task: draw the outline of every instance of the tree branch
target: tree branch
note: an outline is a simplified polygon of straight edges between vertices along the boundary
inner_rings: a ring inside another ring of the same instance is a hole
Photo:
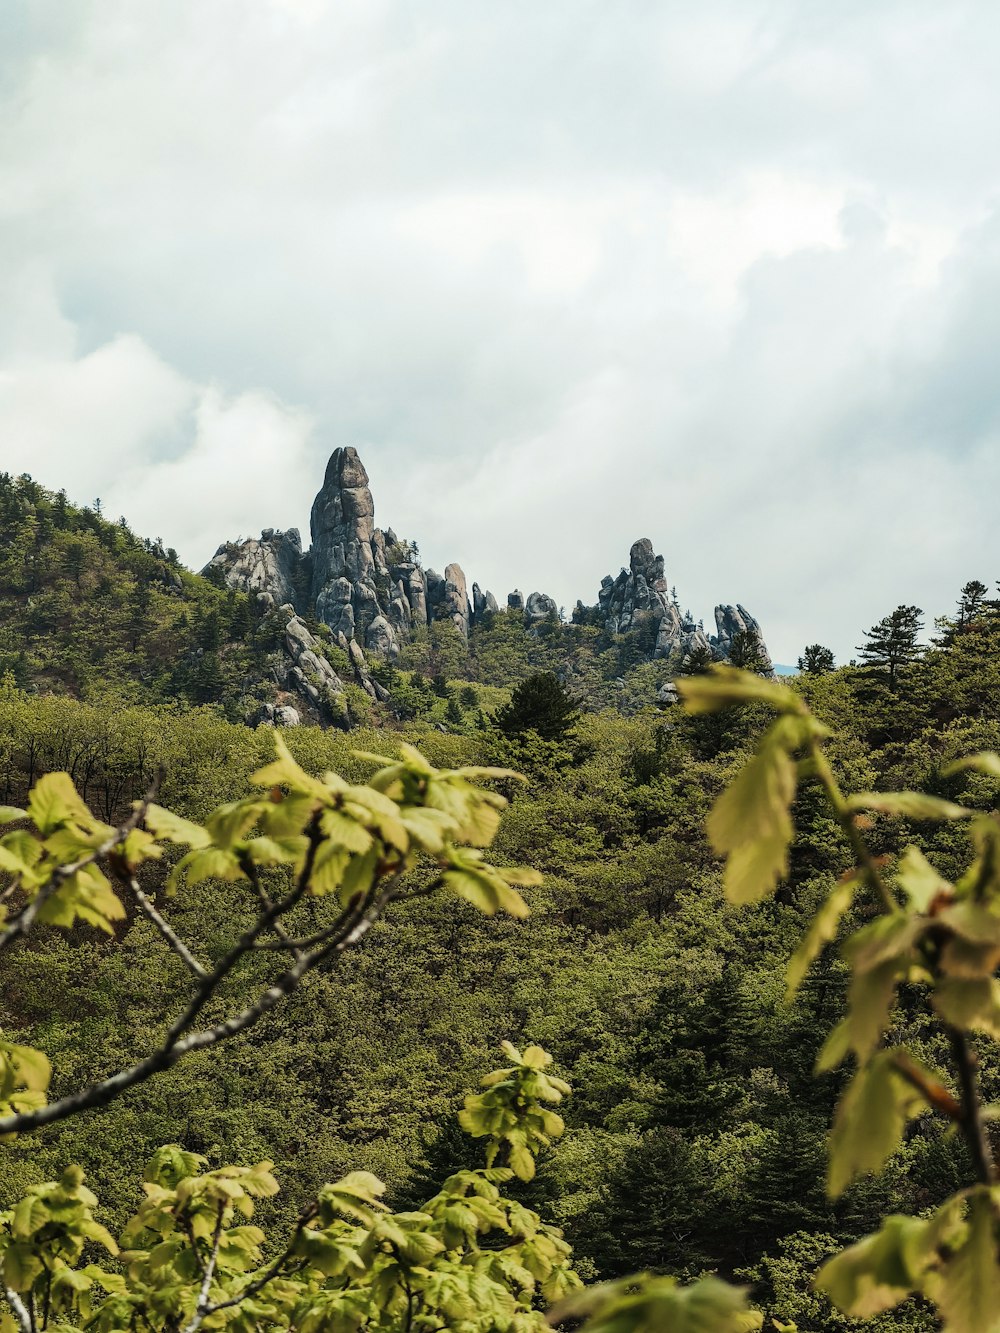
[[[120,882],[127,886],[142,911],[155,927],[171,948],[178,955],[193,974],[201,980],[206,980],[210,974],[194,956],[188,948],[158,911],[151,900],[140,887],[135,876],[131,874],[121,874],[116,871],[116,875]]]
[[[136,1064],[100,1082],[33,1111],[0,1118],[0,1135],[29,1131],[67,1118],[83,1111],[107,1105],[128,1089],[171,1067],[191,1051],[206,1049],[251,1028],[296,989],[305,975],[330,957],[338,956],[360,943],[394,896],[401,874],[397,873],[341,919],[338,934],[319,947],[304,954],[251,1004],[229,1018],[201,1031],[181,1036],[176,1023],[161,1048]]]
[[[21,1333],[32,1333],[32,1322],[27,1308],[16,1292],[10,1286],[5,1284],[4,1289],[6,1298],[12,1310]]]
[[[267,1268],[259,1277],[250,1282],[246,1288],[237,1295],[224,1301],[213,1304],[205,1311],[205,1318],[219,1311],[235,1307],[243,1301],[257,1294],[277,1276],[286,1262],[291,1258],[299,1238],[309,1222],[316,1216],[318,1209],[316,1204],[312,1202],[300,1216],[291,1239],[285,1249]]]
[[[240,864],[255,891],[261,905],[265,911],[272,910],[273,902],[260,880],[256,864],[245,851],[239,858]],[[272,928],[278,940],[276,947],[286,948],[297,954],[298,948],[291,940],[280,921],[274,920]],[[256,947],[262,947],[258,940]]]
[[[981,1112],[981,1104],[977,1085],[975,1056],[970,1046],[966,1033],[949,1025],[946,1029],[950,1040],[961,1092],[961,1116],[959,1123],[971,1155],[976,1172],[981,1184],[992,1185],[996,1180],[996,1168]]]
[[[181,1333],[195,1333],[209,1312],[208,1296],[217,1261],[221,1238],[224,1205],[220,1204],[214,1233],[212,1249],[208,1260],[203,1269],[203,1278],[196,1307],[189,1322],[185,1326]]]
[[[121,825],[94,851],[72,863],[56,868],[47,882],[40,887],[35,896],[10,922],[0,934],[0,951],[16,938],[28,932],[45,902],[69,879],[83,869],[107,857],[141,822],[149,805],[155,797],[160,781],[159,773],[145,795],[136,805],[131,816]]]
[[[287,895],[264,910],[253,925],[246,931],[206,977],[185,1010],[170,1028],[167,1038],[168,1045],[176,1041],[193,1023],[222,980],[226,977],[244,956],[252,950],[258,937],[273,926],[280,916],[291,910],[299,901],[307,890],[318,848],[322,840],[318,820],[315,816],[310,823],[308,831],[309,842],[302,869],[292,889]]]
[[[817,778],[823,787],[829,801],[870,887],[876,894],[884,911],[891,913],[897,911],[898,907],[888,886],[880,873],[878,866],[857,826],[853,812],[849,807],[826,756],[818,740],[814,739],[810,742],[809,751]]]

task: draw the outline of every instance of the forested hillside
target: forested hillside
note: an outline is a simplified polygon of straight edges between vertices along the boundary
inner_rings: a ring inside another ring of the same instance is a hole
[[[751,1284],[756,1302],[774,1316],[817,1331],[848,1326],[808,1284],[818,1262],[892,1212],[931,1208],[963,1181],[966,1148],[932,1122],[918,1121],[883,1177],[861,1180],[833,1203],[824,1188],[827,1132],[843,1075],[812,1076],[818,1048],[843,1007],[848,968],[829,948],[788,1006],[783,970],[807,922],[852,860],[813,785],[797,797],[790,872],[772,900],[741,908],[727,905],[703,825],[712,801],[743,764],[766,719],[756,707],[691,718],[674,705],[635,711],[560,708],[552,730],[512,718],[502,687],[462,686],[439,646],[384,675],[413,714],[349,732],[301,725],[286,736],[302,767],[363,781],[372,767],[357,751],[389,752],[404,737],[435,765],[502,765],[525,773],[526,786],[503,778],[498,788],[512,800],[493,851],[502,863],[533,865],[545,878],[527,890],[528,919],[485,919],[471,907],[417,898],[400,906],[334,974],[317,973],[248,1040],[191,1058],[105,1108],[5,1145],[0,1165],[5,1198],[77,1161],[99,1185],[108,1223],[120,1223],[134,1206],[134,1179],[155,1147],[172,1140],[216,1163],[274,1158],[285,1188],[264,1212],[288,1223],[313,1189],[352,1167],[375,1172],[399,1207],[415,1201],[449,1169],[471,1164],[469,1147],[450,1129],[461,1090],[475,1083],[500,1038],[544,1045],[575,1089],[565,1113],[567,1132],[520,1195],[564,1227],[584,1277],[609,1277],[645,1268],[692,1278],[707,1270]],[[194,820],[244,792],[249,775],[270,759],[273,731],[227,721],[226,706],[150,702],[170,694],[177,666],[155,643],[241,614],[239,599],[208,586],[97,516],[61,518],[36,496],[30,524],[12,501],[6,575],[10,667],[0,690],[3,801],[19,805],[41,772],[65,769],[102,819],[119,820],[162,768],[161,801]],[[916,788],[992,810],[998,780],[980,775],[940,778],[941,766],[965,753],[1000,746],[1000,615],[982,595],[940,628],[940,647],[889,654],[872,635],[869,665],[834,670],[815,652],[794,687],[835,733],[830,757],[847,790]],[[43,1048],[54,1064],[54,1096],[130,1063],[171,1008],[181,975],[160,956],[155,930],[131,911],[109,939],[81,924],[66,935],[43,928],[2,955],[5,1035]],[[197,953],[212,957],[255,906],[233,884],[181,889],[170,911]],[[890,859],[913,841],[948,874],[960,871],[956,829],[873,817],[867,834],[877,855]],[[505,684],[570,651],[559,627],[532,640],[535,661],[523,662],[511,624],[478,658]],[[934,1066],[945,1058],[937,1025],[904,992],[893,1033]],[[61,646],[105,597],[108,654],[82,630],[78,657],[65,666]],[[149,586],[149,637],[130,636],[129,597]],[[1000,1061],[986,1046],[980,1069],[985,1098],[1000,1100]],[[885,1326],[933,1329],[932,1315],[912,1304]],[[40,510],[51,527],[27,568],[24,545]],[[67,598],[65,580],[79,567],[80,598]],[[871,909],[859,899],[851,918],[860,925]]]

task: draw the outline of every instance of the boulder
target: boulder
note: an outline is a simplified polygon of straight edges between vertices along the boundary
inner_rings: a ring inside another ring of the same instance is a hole
[[[558,615],[558,609],[554,599],[546,594],[538,592],[532,592],[528,597],[524,606],[525,621],[530,624],[547,618],[552,615]]]

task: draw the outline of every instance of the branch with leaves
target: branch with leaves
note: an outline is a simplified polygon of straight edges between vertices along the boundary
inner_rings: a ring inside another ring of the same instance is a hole
[[[43,1333],[47,1329],[92,1328],[110,1333],[141,1328],[154,1333],[195,1333],[202,1327],[252,1333],[263,1328],[313,1333],[323,1330],[381,1329],[393,1333],[416,1329],[453,1328],[472,1333],[544,1333],[548,1326],[543,1308],[566,1297],[581,1286],[560,1231],[504,1192],[509,1181],[532,1178],[536,1153],[563,1130],[562,1121],[553,1109],[570,1089],[550,1072],[551,1056],[535,1045],[522,1051],[504,1043],[508,1065],[483,1079],[483,1092],[468,1095],[460,1120],[466,1131],[486,1142],[486,1167],[454,1172],[418,1210],[392,1213],[382,1201],[385,1186],[369,1172],[354,1172],[324,1187],[302,1213],[287,1243],[272,1260],[262,1261],[267,1235],[252,1222],[257,1202],[278,1192],[271,1162],[206,1171],[207,1159],[173,1144],[157,1150],[144,1175],[144,1200],[117,1242],[94,1218],[97,1199],[84,1184],[80,1168],[69,1168],[59,1181],[32,1187],[16,1207],[0,1216],[0,1260],[11,1317],[21,1333]],[[83,1261],[96,1245],[105,1251],[101,1263]]]
[[[862,1319],[889,1309],[916,1292],[935,1303],[950,1333],[988,1333],[1000,1326],[1000,1186],[976,1077],[975,1040],[1000,1037],[1000,819],[920,791],[844,793],[823,746],[829,730],[810,713],[800,695],[779,684],[717,666],[711,674],[678,682],[689,711],[708,712],[745,703],[763,704],[778,714],[750,761],[716,803],[707,826],[714,849],[726,858],[725,891],[731,902],[748,903],[769,895],[788,870],[793,803],[799,782],[819,783],[856,862],[818,911],[788,968],[789,1001],[823,947],[833,941],[858,892],[867,890],[878,914],[841,943],[841,952],[851,968],[847,1013],[829,1035],[818,1058],[817,1072],[833,1070],[852,1058],[855,1070],[838,1104],[830,1138],[829,1191],[834,1198],[859,1176],[881,1170],[902,1141],[906,1125],[919,1116],[938,1113],[952,1122],[967,1144],[973,1180],[927,1218],[889,1217],[880,1231],[824,1264],[815,1282],[845,1313]],[[864,835],[873,813],[914,821],[965,821],[973,853],[966,872],[954,883],[942,876],[918,847],[910,845],[890,867],[872,853]],[[951,1070],[928,1068],[902,1047],[886,1044],[898,987],[905,983],[920,987],[949,1040]],[[946,768],[946,775],[974,769],[1000,779],[1000,756],[983,752]]]
[[[196,1051],[206,1049],[249,1030],[297,988],[307,974],[357,946],[395,898],[431,890],[465,899],[483,911],[525,916],[528,908],[516,887],[539,882],[536,871],[494,866],[483,855],[496,833],[505,798],[479,785],[484,780],[516,777],[505,769],[436,770],[412,746],[402,745],[399,760],[366,754],[377,770],[368,784],[352,785],[333,773],[312,777],[297,764],[280,735],[275,735],[277,758],[254,775],[255,794],[220,807],[199,825],[145,799],[119,828],[102,823],[87,809],[66,773],[47,774],[33,787],[26,809],[1,808],[0,822],[19,825],[0,837],[0,871],[8,876],[0,948],[40,924],[68,927],[82,921],[110,933],[127,916],[122,897],[132,901],[190,973],[193,991],[157,1047],[134,1064],[52,1103],[44,1100],[51,1070],[43,1053],[0,1041],[0,1135],[19,1134],[105,1104]],[[260,907],[253,921],[216,962],[198,958],[139,882],[141,873],[160,861],[170,844],[185,850],[164,880],[168,898],[183,884],[194,889],[210,881],[246,882]],[[244,960],[263,951],[287,955],[286,968],[230,1013],[199,1027],[226,980]],[[306,934],[294,933],[295,912],[308,899],[324,918]],[[422,865],[434,868],[432,883],[409,888],[408,874]]]

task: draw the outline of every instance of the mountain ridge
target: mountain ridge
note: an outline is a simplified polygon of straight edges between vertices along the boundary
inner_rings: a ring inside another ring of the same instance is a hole
[[[263,528],[261,537],[223,543],[201,573],[221,580],[226,586],[255,596],[271,610],[284,606],[327,625],[342,648],[353,640],[378,657],[397,659],[402,641],[437,620],[450,620],[466,640],[472,627],[500,609],[496,597],[473,582],[470,591],[465,573],[458,563],[449,563],[442,574],[421,567],[416,543],[398,538],[392,528],[378,529],[368,474],[354,446],[335,448],[310,513],[310,547],[304,551],[298,529]],[[729,661],[739,636],[756,638],[762,669],[772,670],[759,622],[739,603],[714,606],[715,634],[682,609],[664,574],[664,560],[645,536],[632,544],[628,568],[604,577],[594,606],[578,601],[573,613],[574,623],[599,625],[608,636],[635,630],[644,636],[646,660],[667,660],[679,666],[689,657]],[[554,600],[543,591],[508,593],[506,609],[521,613],[527,627],[560,614]]]

